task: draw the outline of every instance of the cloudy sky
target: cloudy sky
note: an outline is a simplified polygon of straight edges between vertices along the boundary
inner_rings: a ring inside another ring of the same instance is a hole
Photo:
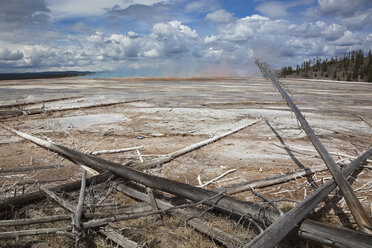
[[[17,72],[76,70],[107,71],[108,76],[251,76],[258,72],[252,64],[254,57],[262,57],[274,67],[293,65],[308,58],[338,56],[354,49],[372,49],[372,0],[310,0],[278,1],[248,0],[71,0],[0,0],[0,73]]]

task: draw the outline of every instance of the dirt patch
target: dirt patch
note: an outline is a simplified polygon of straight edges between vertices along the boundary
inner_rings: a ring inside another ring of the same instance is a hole
[[[59,96],[62,100],[48,101],[43,106],[49,108],[137,100],[141,101],[106,106],[8,118],[1,121],[21,131],[85,152],[143,146],[140,151],[145,162],[243,125],[259,118],[267,120],[275,132],[264,121],[172,161],[161,168],[147,172],[195,185],[199,184],[198,175],[203,183],[208,181],[228,170],[233,169],[237,171],[206,187],[211,189],[300,169],[306,167],[323,164],[315,152],[295,153],[291,155],[279,146],[283,143],[301,148],[312,149],[311,144],[299,127],[294,115],[283,102],[281,97],[269,81],[259,78],[231,79],[136,79],[114,78],[110,79],[64,79],[0,82],[0,97],[3,105],[27,98],[33,100],[41,98],[52,99]],[[371,145],[372,128],[356,115],[361,115],[372,123],[372,84],[360,83],[340,83],[331,81],[299,80],[285,79],[284,84],[327,149],[341,155],[334,155],[334,159],[348,165],[350,160],[341,154],[356,156]],[[38,184],[23,184],[24,182],[59,179],[76,180],[81,177],[82,168],[29,142],[24,141],[1,129],[0,134],[0,169],[53,165],[59,166],[54,169],[20,173],[0,174],[1,198],[33,191],[39,188]],[[149,217],[123,224],[129,228],[123,232],[136,241],[146,243],[148,247],[165,247],[167,243],[180,247],[194,247],[198,243],[213,248],[213,243],[200,234],[196,234],[182,223],[172,219],[166,219],[160,228]],[[301,200],[314,190],[306,178],[257,191],[272,199],[282,199]],[[366,210],[370,213],[372,196],[369,186],[364,186],[372,179],[372,171],[365,169],[353,184],[357,194]],[[140,162],[136,150],[126,153],[98,155],[103,158],[123,164],[130,160]],[[323,216],[327,222],[342,224],[333,211]],[[313,178],[320,185],[331,176],[325,172],[316,174]],[[239,199],[261,201],[248,192],[236,195]],[[280,202],[279,206],[287,210],[295,206],[294,202]],[[56,243],[65,242],[65,240],[50,239],[50,235],[43,237]],[[113,247],[114,245],[101,240],[101,247]],[[341,202],[340,206],[347,209],[345,203]],[[26,107],[42,107],[38,104]],[[58,183],[44,184],[48,187]],[[115,200],[123,199],[121,194]],[[351,227],[356,228],[351,220]]]

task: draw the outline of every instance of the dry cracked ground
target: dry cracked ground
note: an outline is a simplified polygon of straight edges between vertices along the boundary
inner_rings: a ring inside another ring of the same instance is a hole
[[[256,124],[165,164],[161,167],[146,171],[152,174],[184,182],[193,185],[199,185],[198,175],[203,183],[231,169],[237,170],[206,187],[210,189],[284,173],[323,164],[294,116],[270,81],[262,78],[216,78],[190,79],[168,78],[150,79],[109,78],[103,79],[68,78],[60,79],[0,81],[0,111],[10,110],[44,108],[44,113],[30,115],[24,110],[23,115],[14,117],[2,117],[1,122],[16,129],[83,152],[106,150],[143,146],[140,150],[143,159],[147,161],[228,131],[258,119],[263,119]],[[372,123],[372,83],[281,79],[285,87],[327,149],[341,166],[348,163],[372,144],[372,128],[368,123]],[[0,128],[0,166],[2,171],[10,169],[52,165],[56,168],[15,173],[16,172],[0,173],[0,197],[4,198],[37,190],[40,185],[48,187],[81,178],[82,168],[5,130]],[[139,244],[149,247],[216,247],[214,242],[168,217],[161,223],[153,223],[153,218],[149,218],[122,223],[124,233]],[[256,190],[271,199],[303,200],[313,189],[305,177],[291,182]],[[353,188],[370,216],[372,211],[371,170],[364,167],[353,184]],[[67,238],[42,235],[35,237],[29,237],[5,241],[0,246],[20,247],[33,240],[41,240],[51,247],[56,245],[69,247],[74,241]],[[64,210],[51,200],[15,213],[16,217],[33,217],[41,215],[58,213]],[[340,220],[334,210],[324,213],[320,220],[338,226],[345,225],[356,229],[355,223],[343,199],[338,204],[346,215]],[[136,151],[97,156],[123,164],[130,160],[140,162]],[[113,191],[105,201],[127,203],[132,201]],[[313,178],[319,186],[331,178],[328,172],[314,174]],[[242,200],[261,201],[248,191],[234,196]],[[277,203],[284,211],[292,208],[296,203],[285,201]],[[98,247],[116,247],[102,238],[96,242]],[[19,104],[36,101],[45,103],[18,106]],[[292,147],[294,152],[287,153],[282,144]],[[122,103],[98,106],[102,104],[122,102]],[[107,189],[103,188],[101,192],[104,196]],[[235,225],[225,223],[226,227]]]

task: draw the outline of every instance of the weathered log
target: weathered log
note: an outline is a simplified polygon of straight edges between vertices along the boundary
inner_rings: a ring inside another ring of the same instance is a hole
[[[47,223],[52,222],[62,221],[69,220],[71,219],[71,215],[63,214],[65,215],[60,215],[48,216],[33,218],[16,219],[10,220],[0,220],[0,227],[19,226],[35,224]]]
[[[72,213],[74,213],[74,206],[72,204],[58,196],[58,195],[46,188],[42,186],[40,188],[41,191],[58,203],[66,209]]]
[[[168,214],[178,219],[186,222],[190,226],[194,228],[200,232],[208,236],[222,244],[223,244],[227,247],[234,247],[239,244],[243,242],[239,239],[215,227],[207,225],[203,220],[194,217],[192,213],[186,209],[176,209]],[[145,193],[139,191],[133,188],[115,182],[112,186],[117,190],[132,198],[149,203],[152,203]],[[171,203],[155,198],[156,202],[160,209],[165,209],[175,206],[171,204]]]
[[[114,230],[113,228],[106,227],[104,228],[99,230],[100,233],[106,236],[106,237],[122,247],[127,248],[136,248],[140,246],[135,242],[125,237]]]
[[[292,209],[284,215],[280,217],[271,225],[263,232],[256,237],[248,244],[243,247],[273,247],[277,244],[298,224],[304,219],[306,215],[312,211],[324,198],[336,188],[336,182],[332,179],[314,191],[304,200],[298,204]],[[342,173],[344,177],[348,177],[354,170],[358,168],[360,163],[362,162],[372,154],[372,149],[369,149],[349,164],[349,165]],[[337,236],[333,240],[337,241]],[[372,241],[372,236],[370,235],[371,239]]]
[[[62,215],[46,216],[34,218],[28,218],[8,220],[0,220],[0,227],[13,226],[19,226],[35,224],[39,224],[53,222],[71,220],[71,214],[64,214]],[[127,214],[131,214],[138,213],[146,211],[149,211],[153,208],[146,203],[141,202],[137,202],[135,205],[118,209],[113,212],[109,211],[102,213],[99,212],[95,213],[85,213],[84,216],[87,219],[91,219],[107,217],[118,215]]]
[[[54,234],[58,232],[62,232],[71,231],[71,226],[66,227],[50,228],[34,229],[30,230],[14,231],[4,232],[0,232],[0,239],[9,239],[18,238],[23,236],[27,236],[45,234]]]
[[[146,190],[150,204],[151,205],[153,210],[159,210],[159,208],[156,202],[154,193],[151,188],[146,188]],[[161,219],[161,215],[156,215],[155,218],[155,220],[159,220]]]
[[[0,212],[9,211],[15,208],[43,200],[45,196],[40,190],[38,191],[5,199],[0,199]],[[74,191],[79,189],[81,185],[81,181],[75,181],[77,182],[72,182],[65,184],[59,185],[49,189],[52,191],[57,192],[59,191],[68,192]],[[87,179],[87,185],[94,183],[98,184],[107,181],[112,175],[111,173],[107,172]]]
[[[211,138],[197,143],[186,147],[171,153],[170,153],[165,157],[160,159],[154,160],[149,161],[149,162],[138,164],[137,168],[142,169],[148,169],[156,167],[169,162],[183,155],[200,148],[217,141],[225,137],[235,133],[239,131],[255,124],[261,121],[261,119],[259,119],[242,126],[230,131],[224,133],[220,135],[215,136]]]
[[[149,187],[158,189],[170,193],[183,196],[184,197],[196,201],[207,199],[214,196],[216,193],[212,191],[196,187],[176,181],[147,174],[129,167],[120,165],[116,163],[92,156],[84,154],[60,145],[54,144],[28,134],[23,133],[0,123],[0,126],[40,146],[52,151],[59,153],[72,161],[79,164],[84,164],[89,167],[108,170],[124,178],[138,182]],[[267,208],[264,212],[262,206],[252,202],[242,201],[226,196],[221,196],[217,203],[215,200],[205,202],[206,205],[213,206],[221,211],[229,213],[233,212],[235,215],[246,216],[249,212],[251,218],[258,222],[265,224],[269,224],[273,222],[277,216],[275,212],[270,208]]]
[[[372,242],[371,235],[344,228],[338,228],[336,233],[335,229],[330,229],[327,225],[310,220],[306,220],[308,221],[302,223],[298,231],[302,237],[318,242],[318,243],[327,245],[331,247],[347,247],[351,248],[358,247],[372,247]],[[336,237],[335,239],[331,239],[328,237]]]
[[[59,149],[56,150],[48,148],[53,151],[61,154],[73,161],[78,161],[87,165],[88,166],[95,166],[107,169],[124,178],[138,182],[148,187],[155,188],[170,193],[178,195],[196,201],[204,200],[209,198],[215,196],[216,192],[191,186],[180,182],[147,174],[119,164],[84,154],[59,145],[53,145]],[[263,209],[261,206],[251,202],[241,201],[227,196],[221,195],[221,199],[203,202],[205,204],[211,206],[225,213],[234,214],[241,216],[248,216],[259,223],[266,224],[272,223],[279,215],[270,208]],[[360,156],[351,163],[352,167],[348,166],[350,173],[357,168],[359,163],[366,159],[370,155],[371,149]],[[0,125],[15,133],[23,133],[2,125]],[[46,142],[37,143],[37,139],[31,139],[31,141],[41,146]],[[328,193],[319,198],[319,203]],[[331,186],[336,188],[335,184]]]
[[[252,188],[255,189],[263,188],[265,187],[283,183],[302,177],[310,175],[315,173],[318,172],[326,171],[328,167],[322,166],[318,166],[316,167],[312,167],[306,168],[300,171],[292,172],[285,174],[267,177],[268,178],[258,180],[254,180],[242,183],[230,185],[230,186],[219,189],[217,190],[226,190],[226,194],[232,195],[238,193],[251,190]]]
[[[75,225],[78,230],[82,229],[81,228],[81,219],[83,214],[84,200],[85,196],[86,180],[86,172],[84,169],[81,182],[81,188],[80,190],[78,202],[75,213]]]
[[[313,130],[308,123],[300,111],[287,93],[284,89],[281,84],[274,76],[271,72],[267,64],[264,66],[260,61],[256,60],[256,64],[263,72],[273,83],[296,116],[306,134],[328,168],[338,186],[342,192],[346,202],[360,229],[365,232],[372,234],[372,231],[365,227],[365,225],[372,226],[371,222],[368,216],[359,200],[355,194],[349,182],[345,178],[342,174],[340,169],[329,153],[315,134]]]
[[[0,169],[0,173],[8,173],[21,172],[32,171],[48,169],[56,169],[63,166],[57,165],[52,165],[48,166],[43,166],[25,167],[21,168],[7,169]]]
[[[137,151],[135,150],[140,149],[144,147],[142,146],[134,146],[136,147],[126,148],[110,150],[103,150],[91,152],[90,154],[94,155],[107,154],[118,153],[130,151]]]

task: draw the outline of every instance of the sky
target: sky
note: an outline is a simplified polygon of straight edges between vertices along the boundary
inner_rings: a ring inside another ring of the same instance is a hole
[[[68,70],[105,72],[104,75],[129,77],[134,76],[179,76],[183,77],[202,76],[256,76],[258,71],[253,62],[255,57],[261,58],[275,68],[301,63],[307,58],[341,56],[352,50],[359,49],[367,51],[372,48],[372,0],[310,0],[278,1],[248,0],[68,0],[0,0],[0,73],[21,72],[64,71]]]

